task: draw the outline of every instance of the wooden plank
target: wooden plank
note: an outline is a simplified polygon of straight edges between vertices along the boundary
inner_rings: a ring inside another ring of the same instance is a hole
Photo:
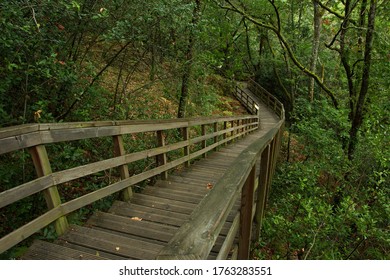
[[[249,259],[250,247],[251,236],[252,224],[252,210],[254,193],[256,170],[255,162],[250,173],[243,187],[242,191],[241,200],[240,219],[239,236],[238,259],[245,260]]]
[[[166,189],[178,190],[186,191],[190,188],[191,192],[199,194],[205,194],[207,191],[208,190],[198,184],[190,184],[188,183],[184,184],[176,182],[168,181],[157,181],[155,185],[153,187]]]
[[[76,250],[83,252],[100,257],[110,260],[127,260],[132,258],[111,254],[103,251],[96,250],[92,248],[84,247],[85,246],[70,243],[64,240],[59,239],[55,241],[55,244],[57,244],[66,248],[68,248]]]
[[[257,200],[255,216],[256,225],[255,228],[255,239],[259,238],[261,230],[264,214],[266,203],[266,197],[268,186],[268,180],[270,156],[270,144],[264,150],[261,155],[260,171],[259,176],[259,184],[257,194]]]
[[[175,175],[171,175],[170,178],[171,181],[181,183],[186,183],[197,184],[200,186],[208,186],[206,185],[210,183],[214,185],[215,185],[217,181],[217,180],[215,177],[213,180],[209,180],[200,178],[190,178],[177,176]]]
[[[141,220],[134,220],[121,216],[114,215],[109,213],[97,212],[88,220],[87,225],[89,226],[93,226],[97,228],[108,229],[112,231],[123,233],[127,235],[132,235],[142,237],[145,239],[149,239],[167,242],[171,239],[177,228],[172,226],[163,225]]]
[[[157,145],[160,147],[164,147],[165,145],[165,137],[163,131],[160,130],[156,132],[157,136]],[[157,155],[157,166],[165,165],[167,162],[167,155],[164,151],[164,153]],[[165,171],[161,173],[161,179],[166,180],[168,177],[168,173],[169,172]]]
[[[183,222],[189,218],[189,215],[162,210],[139,205],[132,204],[132,205],[127,204],[127,205],[120,202],[116,201],[110,209],[109,212],[110,213],[123,216],[132,218],[137,217],[147,221],[155,222],[167,225],[180,226],[184,223]]]
[[[114,148],[114,156],[116,157],[125,155],[126,153],[123,142],[123,139],[121,135],[115,135],[117,136],[113,136]],[[119,166],[120,175],[122,180],[124,180],[130,177],[129,172],[128,166],[129,165],[125,164]],[[122,198],[125,202],[126,201],[130,200],[133,194],[132,188],[128,187],[122,191]]]
[[[39,240],[36,240],[29,249],[26,254],[23,255],[21,259],[28,260],[102,260],[107,259],[100,256],[69,248],[64,247],[57,244],[52,243]]]
[[[34,194],[47,188],[50,186],[56,185],[52,175],[50,174],[45,176],[38,178],[34,180],[13,188],[0,193],[0,208],[4,207],[17,201]]]
[[[226,260],[231,250],[234,241],[238,231],[239,230],[240,216],[238,213],[235,217],[233,222],[228,232],[223,244],[220,249],[217,257],[215,258],[218,260]]]
[[[130,258],[146,260],[150,260],[154,259],[155,255],[161,250],[162,246],[138,240],[97,230],[94,228],[80,227],[73,224],[67,234],[60,237],[61,239],[74,244],[91,248],[98,251],[108,252],[108,253]]]
[[[39,145],[41,146],[35,146],[29,149],[38,177],[41,177],[52,173],[50,162],[47,153],[45,146]],[[53,209],[61,204],[61,199],[58,190],[56,186],[52,186],[44,191],[44,195],[48,209]],[[55,221],[55,225],[56,233],[59,235],[63,234],[68,228],[68,223],[66,217],[60,217]]]
[[[171,199],[150,195],[136,193],[135,195],[134,193],[134,200],[133,198],[132,203],[136,203],[136,204],[154,208],[165,210],[167,211],[180,213],[187,214],[191,214],[194,208],[194,204],[180,201],[172,201]]]
[[[183,129],[182,127],[182,136],[184,141],[188,141],[190,139],[188,127],[184,127]],[[189,157],[190,153],[190,149],[188,145],[186,146],[185,146],[183,151],[184,153],[184,157]],[[190,165],[190,160],[187,160],[185,163],[185,167],[189,167]]]
[[[172,191],[168,191],[157,188],[148,188],[143,191],[144,194],[158,196],[164,198],[168,198],[174,201],[177,201],[191,203],[196,205],[204,196],[205,195],[197,195],[193,193],[190,192],[190,190],[183,192],[171,190]]]
[[[34,132],[26,134],[25,134],[9,137],[2,139],[1,140],[0,150],[0,154],[2,154],[34,146],[40,145],[43,143],[39,132]]]
[[[0,128],[0,147],[1,147],[3,143],[1,141],[6,138],[18,136],[24,134],[26,134],[36,132],[39,130],[39,124],[22,124],[24,125],[20,125],[7,127]]]

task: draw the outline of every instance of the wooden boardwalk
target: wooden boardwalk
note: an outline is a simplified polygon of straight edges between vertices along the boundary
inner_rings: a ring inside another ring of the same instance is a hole
[[[71,225],[66,233],[53,243],[42,241],[35,241],[22,259],[110,259],[114,260],[123,259],[155,259],[160,251],[165,247],[178,230],[189,218],[191,214],[200,202],[220,179],[242,151],[257,139],[262,136],[280,120],[277,116],[264,105],[260,104],[261,129],[216,151],[197,161],[189,167],[185,168],[170,175],[167,180],[159,180],[152,186],[147,186],[141,193],[135,192],[129,202],[116,201],[107,213],[97,212],[83,226]],[[215,244],[208,257],[210,259],[216,259],[226,236],[240,207],[240,201],[237,201],[224,225],[222,230]]]

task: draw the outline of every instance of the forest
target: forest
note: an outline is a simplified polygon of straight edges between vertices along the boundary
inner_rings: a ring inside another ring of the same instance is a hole
[[[202,116],[247,114],[231,93],[235,83],[252,78],[283,102],[287,118],[283,141],[260,238],[253,243],[251,257],[255,259],[335,259],[390,259],[390,138],[389,134],[390,112],[390,0],[313,0],[309,1],[287,0],[142,0],[8,0],[0,2],[0,128],[30,123],[43,123],[85,121],[161,119]],[[35,176],[34,169],[25,164],[5,165],[10,162],[27,163],[29,155],[22,153],[12,156],[0,154],[0,193]],[[0,211],[0,236],[4,235],[35,212],[31,202]],[[56,161],[70,165],[76,155],[99,157],[105,150],[87,143],[84,147],[69,145],[58,151]],[[27,244],[23,244],[4,254],[0,258],[18,258]],[[53,239],[53,229],[49,227],[41,231],[39,239]],[[78,213],[80,221],[93,208]],[[105,202],[93,207],[106,207]],[[98,180],[87,187],[93,189]]]

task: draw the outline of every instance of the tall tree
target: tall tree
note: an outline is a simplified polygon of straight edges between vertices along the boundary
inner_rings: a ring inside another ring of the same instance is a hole
[[[363,63],[363,69],[361,79],[360,91],[356,91],[357,95],[353,97],[354,105],[351,109],[351,120],[350,139],[348,149],[348,155],[350,159],[352,159],[355,149],[357,141],[357,136],[358,132],[362,125],[366,110],[367,106],[367,97],[369,88],[370,76],[370,72],[372,60],[373,44],[374,38],[375,24],[377,1],[375,0],[371,0],[368,14],[367,29],[365,37],[365,43]],[[361,17],[365,11],[366,1],[362,1]]]
[[[320,46],[320,41],[322,22],[322,18],[324,14],[324,10],[320,7],[319,2],[319,0],[312,0],[313,4],[314,14],[314,21],[313,19],[314,27],[313,39],[312,48],[312,52],[310,62],[310,70],[312,73],[316,73],[317,64]],[[314,95],[315,79],[311,77],[309,81],[309,97],[311,101],[314,99]]]
[[[187,49],[185,53],[185,57],[186,61],[185,60],[182,77],[182,82],[180,95],[178,111],[178,118],[184,118],[186,114],[186,107],[188,99],[189,93],[189,83],[191,75],[191,71],[194,57],[194,48],[196,40],[196,36],[195,31],[199,21],[200,17],[201,1],[199,0],[195,0],[195,5],[193,11],[192,19],[192,23],[189,27],[190,30],[189,33]]]

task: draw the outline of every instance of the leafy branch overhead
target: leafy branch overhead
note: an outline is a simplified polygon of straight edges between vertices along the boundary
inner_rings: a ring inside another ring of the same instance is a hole
[[[304,73],[308,76],[314,78],[317,83],[328,95],[332,99],[333,104],[337,109],[338,105],[338,102],[336,98],[335,93],[327,86],[322,82],[320,77],[303,65],[296,56],[292,48],[283,34],[281,28],[280,18],[278,10],[275,5],[274,1],[267,1],[273,6],[277,19],[277,23],[276,27],[274,24],[258,18],[250,13],[242,4],[238,4],[231,0],[227,0],[228,6],[220,5],[221,8],[239,13],[240,14],[256,25],[271,31],[274,33],[283,45],[293,63]]]

